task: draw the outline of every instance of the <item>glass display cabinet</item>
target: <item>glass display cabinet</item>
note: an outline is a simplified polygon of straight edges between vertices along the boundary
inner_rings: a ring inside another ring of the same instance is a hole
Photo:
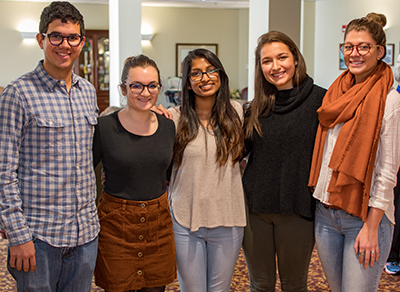
[[[86,30],[86,39],[80,55],[75,64],[74,71],[77,74],[86,79],[93,84],[96,89],[97,95],[97,101],[100,112],[109,106],[109,43],[108,30]]]

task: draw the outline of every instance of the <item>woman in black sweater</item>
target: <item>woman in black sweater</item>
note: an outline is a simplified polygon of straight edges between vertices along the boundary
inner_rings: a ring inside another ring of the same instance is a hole
[[[244,127],[246,138],[246,154],[249,154],[248,161],[243,177],[243,184],[249,212],[243,247],[250,275],[250,291],[275,291],[276,277],[276,256],[277,258],[282,291],[307,291],[307,278],[310,259],[314,245],[314,201],[308,185],[309,172],[318,120],[317,110],[320,106],[326,90],[313,84],[313,80],[307,75],[305,62],[299,50],[293,41],[283,33],[273,31],[260,36],[255,54],[255,94],[246,114]]]

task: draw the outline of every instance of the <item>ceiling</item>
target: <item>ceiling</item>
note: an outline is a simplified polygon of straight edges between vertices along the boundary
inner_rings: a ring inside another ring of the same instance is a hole
[[[249,0],[142,0],[142,6],[167,7],[187,7],[210,8],[249,8]],[[69,2],[74,3],[99,4],[108,4],[108,0],[69,0]],[[37,2],[51,2],[48,0],[0,0],[1,1],[14,1]]]

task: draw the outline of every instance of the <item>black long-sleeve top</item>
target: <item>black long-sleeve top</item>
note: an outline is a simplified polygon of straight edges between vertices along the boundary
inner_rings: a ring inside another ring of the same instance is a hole
[[[299,86],[289,90],[277,91],[274,109],[266,116],[259,119],[262,132],[261,138],[254,130],[253,139],[246,139],[246,152],[251,154],[243,176],[243,184],[248,206],[250,213],[283,214],[281,215],[297,214],[312,219],[314,215],[314,200],[308,186],[308,182],[315,137],[318,124],[318,117],[317,110],[321,105],[326,90],[313,84],[313,80],[308,76]]]
[[[158,128],[154,134],[147,136],[136,135],[127,131],[121,124],[118,118],[118,111],[109,115],[99,118],[95,130],[93,148],[94,162],[95,166],[102,160],[106,179],[105,182],[104,191],[109,194],[123,199],[139,201],[145,201],[154,199],[160,197],[166,190],[166,180],[167,170],[172,161],[173,146],[175,137],[175,126],[173,121],[167,119],[163,116],[157,114],[158,124]]]

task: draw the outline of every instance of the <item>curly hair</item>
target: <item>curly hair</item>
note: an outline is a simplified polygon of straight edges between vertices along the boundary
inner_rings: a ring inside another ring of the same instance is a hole
[[[46,33],[48,28],[49,24],[54,20],[60,19],[62,23],[71,22],[75,24],[79,24],[80,28],[80,35],[83,36],[85,35],[85,30],[83,17],[77,8],[70,3],[66,1],[55,1],[48,6],[44,8],[42,12],[40,17],[39,30],[40,33]]]
[[[216,140],[217,147],[216,160],[220,167],[226,164],[230,155],[232,156],[232,163],[234,164],[240,160],[244,143],[244,135],[239,115],[231,104],[229,96],[229,79],[222,64],[216,55],[211,51],[204,49],[197,49],[189,52],[183,62],[182,69],[182,104],[180,108],[181,114],[178,123],[176,136],[173,153],[173,158],[178,167],[181,165],[184,151],[189,142],[197,138],[200,121],[196,111],[196,98],[193,90],[188,88],[190,87],[189,74],[191,69],[192,61],[200,58],[204,58],[213,66],[218,70],[221,82],[221,86],[217,93],[216,100],[211,112],[210,124],[212,127]]]

